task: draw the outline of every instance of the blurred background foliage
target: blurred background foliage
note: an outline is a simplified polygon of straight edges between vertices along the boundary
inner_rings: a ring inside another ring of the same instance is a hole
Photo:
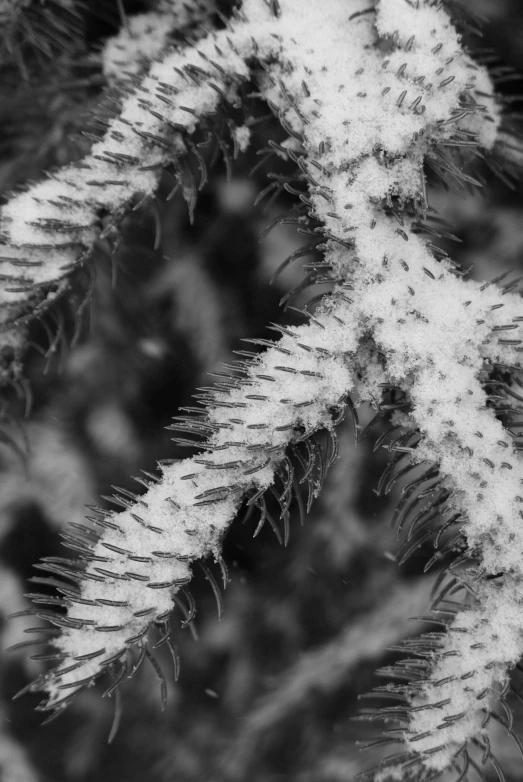
[[[389,460],[383,448],[373,449],[375,438],[388,427],[386,418],[356,447],[351,415],[340,428],[340,454],[303,528],[293,512],[289,544],[283,548],[269,524],[253,539],[257,521],[242,511],[225,539],[224,554],[231,576],[221,622],[217,618],[212,591],[197,569],[191,589],[198,608],[196,619],[183,629],[180,613],[172,615],[173,636],[180,650],[182,673],[162,714],[155,672],[143,667],[136,679],[123,686],[123,720],[114,742],[106,743],[114,714],[111,698],[102,699],[103,685],[84,693],[60,719],[42,728],[35,695],[12,701],[11,697],[45,666],[32,646],[0,656],[0,777],[3,782],[265,782],[349,782],[380,758],[378,747],[362,753],[355,743],[372,735],[367,724],[356,720],[360,696],[379,683],[374,671],[400,658],[390,647],[423,628],[421,622],[406,619],[427,613],[434,575],[422,575],[431,548],[418,552],[400,569],[395,562],[396,537],[389,524],[399,489],[382,498],[374,491]],[[297,263],[269,282],[282,260],[303,243],[292,225],[278,225],[260,242],[262,228],[293,204],[287,192],[253,206],[257,195],[285,165],[275,157],[265,164],[257,153],[282,134],[271,114],[252,97],[240,113],[254,133],[250,150],[214,163],[191,224],[184,199],[166,175],[154,202],[145,204],[124,220],[121,239],[99,241],[89,266],[74,282],[73,294],[32,325],[25,371],[33,394],[30,414],[21,421],[26,401],[16,388],[3,393],[5,425],[0,446],[0,628],[3,648],[26,641],[35,617],[7,621],[7,614],[28,607],[24,594],[34,590],[34,561],[63,552],[59,536],[68,522],[81,522],[89,503],[110,505],[114,485],[137,491],[131,475],[155,468],[158,460],[183,458],[191,452],[172,442],[165,428],[181,406],[191,405],[194,390],[215,380],[212,373],[246,346],[242,337],[270,338],[269,322],[296,323],[292,310],[283,311],[278,303],[304,276]],[[116,0],[69,2],[30,0],[0,32],[0,195],[84,154],[100,131],[92,117],[103,114],[118,86],[105,84],[98,56],[105,40],[119,29],[121,8]],[[523,189],[484,173],[484,190],[455,193],[429,180],[432,204],[453,224],[457,241],[445,246],[466,274],[489,280],[506,269],[523,268]],[[507,120],[518,133],[523,117],[523,10],[518,0],[468,0],[471,10],[488,18],[483,38],[470,40],[495,73],[506,103]],[[505,736],[493,736],[509,782],[521,781],[521,758]],[[148,4],[125,0],[126,15],[146,11]],[[359,408],[363,426],[375,411]],[[229,13],[230,3],[222,2],[219,11]]]

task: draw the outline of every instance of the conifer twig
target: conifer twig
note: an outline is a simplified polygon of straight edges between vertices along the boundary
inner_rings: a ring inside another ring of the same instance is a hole
[[[482,742],[490,695],[505,692],[508,672],[523,653],[521,610],[523,599],[521,464],[510,435],[483,389],[492,363],[521,369],[521,298],[492,284],[465,281],[422,231],[428,217],[423,166],[427,160],[452,187],[475,185],[451,150],[471,146],[485,154],[494,147],[500,116],[487,73],[469,58],[442,4],[434,2],[339,0],[246,0],[229,27],[155,63],[81,166],[71,167],[9,202],[1,214],[6,254],[15,262],[29,264],[18,283],[4,286],[5,301],[16,315],[35,286],[55,285],[89,251],[105,210],[115,223],[136,196],[153,193],[162,166],[187,154],[186,139],[224,101],[239,101],[241,80],[251,79],[290,136],[276,151],[296,165],[294,191],[301,203],[286,219],[295,221],[308,240],[321,238],[325,255],[315,271],[332,288],[305,326],[289,330],[260,357],[244,363],[200,399],[203,412],[179,420],[178,429],[202,439],[203,454],[163,468],[162,478],[146,477],[147,493],[139,498],[124,492],[112,498],[124,513],[94,512],[94,526],[75,542],[83,563],[49,560],[39,567],[76,585],[60,587],[69,614],[49,619],[64,631],[52,642],[65,658],[53,672],[30,687],[47,691],[46,709],[59,710],[104,672],[113,672],[118,684],[135,647],[140,648],[139,662],[150,658],[146,635],[151,624],[162,625],[173,604],[172,596],[189,582],[191,561],[212,553],[218,559],[221,539],[244,497],[267,513],[263,495],[281,472],[288,474],[280,500],[284,519],[290,503],[293,468],[285,449],[309,438],[320,427],[332,430],[347,396],[357,387],[362,398],[380,400],[384,382],[401,390],[407,402],[395,416],[407,436],[391,445],[401,465],[383,485],[387,491],[399,474],[413,478],[411,488],[430,498],[410,525],[404,558],[435,534],[428,524],[437,508],[436,546],[462,554],[437,600],[465,590],[470,598],[448,614],[442,633],[424,638],[426,665],[408,663],[400,670],[404,703],[397,737],[404,751],[378,771],[375,779],[432,778],[451,766],[471,742]],[[420,475],[421,466],[440,478],[437,495]],[[212,573],[204,572],[218,595]]]

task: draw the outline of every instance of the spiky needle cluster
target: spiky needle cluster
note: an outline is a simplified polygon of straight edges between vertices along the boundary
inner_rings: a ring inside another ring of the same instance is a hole
[[[239,104],[242,85],[249,79],[280,119],[289,139],[273,149],[297,165],[292,190],[300,200],[292,215],[311,248],[321,246],[323,258],[314,268],[314,281],[331,281],[331,288],[305,326],[277,329],[283,335],[264,352],[233,365],[175,428],[202,438],[200,455],[162,467],[162,477],[147,476],[143,497],[123,492],[113,498],[125,509],[119,515],[96,509],[91,527],[76,531],[69,544],[80,553],[80,561],[54,560],[42,563],[60,590],[68,614],[48,617],[62,632],[53,640],[59,665],[30,688],[47,691],[45,708],[57,713],[105,671],[115,675],[111,691],[147,657],[154,663],[147,633],[153,624],[161,630],[160,643],[170,644],[167,618],[175,603],[193,617],[188,585],[193,561],[213,553],[220,563],[220,540],[245,498],[267,518],[265,495],[279,480],[282,517],[287,521],[290,499],[301,494],[290,454],[294,453],[313,498],[319,454],[310,435],[322,427],[332,434],[350,391],[367,400],[380,400],[384,388],[400,388],[409,406],[396,415],[391,449],[395,455],[385,489],[401,476],[410,475],[397,515],[400,525],[408,523],[406,554],[435,533],[440,552],[461,552],[437,600],[465,591],[471,597],[439,614],[442,632],[427,634],[410,649],[420,657],[395,667],[402,683],[380,690],[401,704],[366,716],[399,720],[400,727],[386,739],[400,744],[400,752],[377,771],[376,779],[432,779],[451,766],[460,774],[473,762],[468,749],[478,744],[493,764],[485,728],[490,717],[512,724],[497,712],[491,696],[507,693],[508,673],[523,653],[521,610],[523,599],[521,464],[511,435],[495,414],[509,410],[508,397],[522,400],[509,385],[498,382],[496,402],[487,399],[483,384],[494,364],[515,370],[521,366],[521,299],[511,288],[464,280],[445,254],[428,241],[437,228],[427,217],[424,165],[428,163],[449,181],[474,182],[458,166],[455,149],[492,150],[500,120],[488,75],[467,55],[442,3],[418,0],[328,0],[245,0],[228,28],[155,62],[87,158],[13,198],[1,212],[4,261],[14,268],[2,281],[3,320],[18,316],[40,286],[54,286],[85,256],[99,232],[102,213],[117,221],[137,196],[153,194],[162,168],[174,161],[185,189],[184,168],[193,132],[225,102]]]
[[[44,3],[39,0],[0,0],[0,66],[7,69],[14,65],[24,80],[30,76],[25,60],[26,53],[30,52],[40,63],[73,48],[81,27],[78,23],[81,19],[82,0],[48,0]],[[6,73],[1,75],[6,79]]]
[[[212,14],[216,9],[214,0],[196,0],[190,4],[182,0],[161,0],[152,11],[131,16],[117,35],[108,40],[104,47],[102,57],[103,72],[109,80],[116,79],[120,81],[136,75],[152,60],[158,57],[166,47],[173,35],[180,38],[191,33],[193,36],[204,28],[204,24],[209,21]]]

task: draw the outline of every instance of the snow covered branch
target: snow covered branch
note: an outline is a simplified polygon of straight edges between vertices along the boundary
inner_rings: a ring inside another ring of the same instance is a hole
[[[158,58],[169,43],[173,35],[180,37],[199,32],[203,27],[204,23],[210,21],[215,8],[214,0],[198,0],[190,5],[182,0],[162,0],[154,10],[130,17],[126,26],[122,26],[121,31],[106,42],[102,55],[103,74],[110,80],[120,81],[136,75],[153,60]]]
[[[424,163],[429,163],[447,181],[470,184],[474,178],[462,172],[455,149],[487,152],[494,147],[500,116],[487,73],[468,57],[443,6],[437,2],[324,0],[246,0],[229,27],[155,63],[87,159],[16,197],[2,210],[3,254],[21,272],[3,284],[4,322],[26,305],[35,286],[55,284],[90,250],[105,211],[116,221],[138,195],[153,194],[162,166],[187,154],[187,139],[223,100],[238,101],[241,82],[252,79],[290,137],[277,151],[296,165],[293,187],[300,201],[293,215],[308,241],[322,242],[324,254],[316,269],[319,282],[330,281],[332,289],[305,326],[289,330],[262,355],[235,366],[177,428],[203,437],[203,454],[163,468],[161,480],[149,475],[146,494],[139,498],[125,492],[116,500],[127,509],[118,515],[96,510],[92,528],[80,531],[70,545],[80,551],[81,562],[49,560],[40,567],[79,585],[59,587],[69,614],[49,619],[64,632],[53,642],[61,659],[56,669],[31,686],[48,692],[47,709],[59,710],[104,671],[116,675],[113,688],[134,671],[130,649],[140,647],[139,662],[152,656],[145,637],[154,623],[168,644],[167,616],[190,580],[190,563],[211,553],[219,560],[220,540],[245,497],[265,515],[264,492],[283,474],[282,516],[298,490],[288,448],[323,428],[332,431],[347,394],[356,390],[362,399],[379,400],[384,386],[400,388],[409,407],[394,418],[399,430],[390,446],[397,458],[388,486],[400,475],[412,478],[398,515],[410,521],[405,555],[436,534],[436,547],[464,554],[444,593],[466,589],[472,600],[444,621],[444,631],[420,641],[425,661],[402,668],[403,684],[390,691],[405,704],[397,712],[379,711],[378,718],[396,716],[403,728],[393,737],[405,750],[376,774],[380,780],[437,774],[466,758],[469,742],[484,743],[490,694],[506,691],[508,671],[523,653],[521,611],[523,598],[521,465],[512,438],[487,398],[489,366],[521,367],[521,300],[507,280],[504,287],[465,280],[448,258],[427,239],[436,230],[426,201]],[[497,399],[520,398],[507,384],[499,384]],[[312,444],[303,470],[309,475],[315,458]]]
[[[27,317],[31,318],[46,308],[54,297],[61,293],[72,270],[84,263],[101,231],[102,215],[110,214],[109,231],[131,207],[137,196],[145,197],[155,192],[162,167],[181,157],[187,151],[181,135],[193,133],[199,121],[207,114],[213,114],[221,98],[230,92],[237,78],[236,69],[242,74],[248,72],[239,56],[218,54],[220,41],[225,52],[230,47],[223,36],[215,40],[210,36],[198,48],[171,53],[153,67],[133,94],[124,102],[121,113],[110,123],[102,141],[94,144],[88,157],[61,170],[13,198],[0,211],[0,256],[8,271],[2,276],[0,292],[0,320],[4,333],[4,344],[19,353],[23,350],[24,337],[21,327]],[[104,64],[110,76],[116,67],[115,52],[126,38],[125,32],[107,49]],[[124,50],[124,58],[127,62],[131,55],[144,53],[138,42],[134,51]],[[208,73],[202,67],[206,59],[215,59]],[[218,64],[221,58],[228,67]],[[186,18],[199,18],[197,13]],[[130,35],[136,32],[133,26]]]

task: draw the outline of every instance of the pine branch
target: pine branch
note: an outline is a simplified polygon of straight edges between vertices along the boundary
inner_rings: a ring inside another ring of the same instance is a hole
[[[0,65],[7,70],[7,66],[14,66],[24,81],[29,79],[33,69],[27,61],[28,54],[41,63],[67,51],[72,50],[81,35],[82,0],[47,0],[46,4],[32,0],[0,0]],[[7,73],[1,75],[6,79]]]
[[[69,614],[49,619],[64,631],[53,643],[65,657],[57,669],[29,687],[47,691],[45,708],[57,712],[105,671],[116,671],[115,688],[132,665],[129,648],[140,647],[139,663],[151,655],[145,637],[151,624],[164,625],[176,592],[189,582],[191,561],[212,553],[218,559],[221,539],[244,497],[264,508],[263,495],[281,468],[288,475],[281,501],[284,516],[291,498],[292,468],[284,450],[322,427],[330,430],[346,395],[357,387],[367,399],[380,399],[383,383],[400,388],[411,407],[396,418],[405,425],[406,437],[389,445],[400,459],[397,473],[414,478],[413,486],[430,499],[411,523],[405,556],[434,534],[426,525],[435,506],[441,518],[435,544],[450,529],[442,550],[464,552],[468,566],[438,599],[465,587],[474,596],[439,637],[423,641],[427,666],[403,666],[405,708],[398,737],[404,755],[391,759],[376,779],[433,778],[466,753],[468,742],[484,742],[485,696],[506,688],[508,671],[523,653],[519,607],[523,598],[520,494],[521,464],[510,436],[487,401],[484,384],[491,363],[521,367],[520,296],[505,289],[464,280],[427,239],[424,162],[428,160],[453,187],[475,184],[451,153],[453,146],[486,152],[494,146],[500,118],[487,73],[470,60],[440,3],[387,0],[370,7],[360,0],[323,2],[245,0],[239,15],[228,28],[154,65],[82,167],[71,167],[9,202],[2,213],[7,255],[31,266],[31,278],[4,292],[12,312],[25,305],[33,287],[58,283],[66,269],[80,262],[98,234],[100,215],[107,209],[115,222],[137,195],[153,193],[161,167],[186,153],[186,139],[223,99],[238,101],[240,81],[251,78],[290,136],[277,152],[296,163],[301,207],[292,215],[308,238],[323,240],[324,258],[316,270],[320,281],[329,280],[333,288],[306,325],[283,333],[282,339],[202,397],[203,413],[180,421],[180,430],[203,437],[204,454],[164,468],[161,481],[145,480],[148,491],[143,497],[119,496],[114,501],[127,509],[118,516],[99,510],[92,519],[99,532],[85,531],[74,544],[82,562],[50,561],[40,567],[77,585],[60,588]],[[427,475],[439,480],[436,495]]]
[[[115,495],[116,505],[130,508],[117,516],[98,510],[92,520],[99,530],[98,541],[91,551],[92,533],[81,533],[74,547],[83,553],[87,567],[66,560],[46,563],[39,567],[81,585],[77,608],[71,608],[68,618],[50,620],[67,629],[56,643],[68,662],[54,671],[52,680],[44,683],[50,694],[49,708],[55,709],[70,700],[71,694],[125,656],[128,645],[140,642],[153,622],[161,624],[172,607],[172,593],[189,583],[191,562],[213,553],[219,559],[221,537],[247,494],[264,508],[261,496],[274,481],[275,468],[283,461],[285,446],[319,428],[332,428],[333,414],[340,409],[353,382],[345,356],[356,348],[355,336],[342,325],[349,305],[341,299],[331,311],[319,316],[315,323],[297,328],[293,334],[285,334],[280,341],[230,383],[230,391],[217,390],[205,395],[210,410],[199,418],[181,421],[172,427],[197,436],[209,434],[203,454],[163,468],[163,479],[157,484],[151,476],[140,481],[149,488],[143,498]],[[72,606],[77,602],[76,590],[65,589]],[[335,348],[330,341],[333,334],[337,336]],[[285,462],[292,482],[292,468]]]
[[[196,34],[205,27],[206,23],[211,22],[215,9],[214,0],[198,0],[190,5],[182,0],[161,0],[155,9],[146,13],[131,16],[126,25],[121,28],[118,34],[107,41],[102,52],[103,73],[110,81],[121,81],[137,75],[148,64],[159,57],[169,44],[174,34],[175,39],[191,33]]]
[[[51,300],[62,293],[72,270],[84,264],[95,241],[101,233],[101,218],[107,212],[112,219],[104,231],[108,234],[135,202],[137,196],[145,197],[154,193],[163,167],[178,160],[187,151],[182,136],[192,134],[200,121],[206,114],[213,114],[222,98],[234,98],[239,77],[248,74],[243,60],[229,49],[226,33],[214,38],[208,37],[195,48],[169,54],[152,68],[134,93],[124,103],[121,113],[109,123],[104,139],[93,145],[90,155],[82,161],[72,164],[13,198],[0,211],[0,253],[10,272],[3,277],[0,293],[0,318],[5,332],[5,346],[14,348],[16,360],[23,349],[23,332],[17,334],[26,317],[33,317],[48,307]],[[177,172],[182,181],[184,167]]]

